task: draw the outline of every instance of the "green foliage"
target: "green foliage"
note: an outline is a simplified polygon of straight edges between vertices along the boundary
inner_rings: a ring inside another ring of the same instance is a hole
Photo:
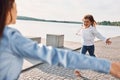
[[[82,24],[82,22],[72,21],[64,21],[52,20],[41,19],[29,17],[23,16],[17,16],[17,20],[21,20],[32,21],[37,21],[46,22],[50,22],[61,23],[65,23],[78,24]]]
[[[82,22],[72,21],[65,21],[51,20],[41,19],[29,17],[23,16],[17,16],[17,20],[21,20],[32,21],[37,21],[46,22],[50,22],[61,23],[65,23],[78,24],[82,24]],[[102,25],[108,25],[111,26],[109,25],[114,26],[120,26],[120,21],[113,22],[107,21],[103,21],[101,22],[97,22],[97,24]]]
[[[120,21],[113,22],[107,21],[101,21],[103,22],[98,22],[99,25],[107,25],[116,26],[120,26]]]

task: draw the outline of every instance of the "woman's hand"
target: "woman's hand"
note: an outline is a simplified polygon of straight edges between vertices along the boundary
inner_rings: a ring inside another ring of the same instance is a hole
[[[120,78],[120,62],[112,62],[111,65],[110,74],[114,76],[115,77]]]

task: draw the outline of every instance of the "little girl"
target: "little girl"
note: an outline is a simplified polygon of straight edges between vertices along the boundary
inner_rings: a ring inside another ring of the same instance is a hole
[[[94,16],[87,14],[89,15],[85,15],[83,19],[83,25],[80,30],[76,33],[76,35],[80,35],[81,37],[82,47],[80,52],[83,54],[86,54],[87,50],[89,52],[90,56],[94,56],[95,58],[94,49],[95,51],[94,45],[94,41],[95,37],[96,37],[106,42],[106,44],[109,44],[107,45],[111,44],[110,38],[108,38],[108,39],[103,36],[97,31],[96,26],[96,22],[93,17]]]
[[[85,54],[86,54],[87,50],[89,52],[90,56],[91,56],[95,57],[94,50],[95,50],[94,45],[94,41],[95,37],[96,37],[106,42],[107,45],[108,43],[108,45],[112,43],[110,40],[110,38],[106,38],[99,33],[96,28],[96,22],[93,17],[94,16],[87,14],[89,15],[85,15],[83,19],[83,25],[80,30],[76,33],[76,35],[80,35],[81,37],[82,47],[80,53]],[[81,76],[80,72],[78,71],[80,70],[75,70],[75,75],[77,76]]]

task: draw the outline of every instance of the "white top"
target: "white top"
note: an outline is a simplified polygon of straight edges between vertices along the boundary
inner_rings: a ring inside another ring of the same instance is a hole
[[[82,45],[91,46],[89,45],[94,45],[94,40],[96,36],[97,38],[102,40],[105,41],[106,41],[106,38],[99,33],[95,27],[90,26],[89,28],[84,28],[82,27],[79,32],[80,33],[77,33],[81,35],[81,39]]]

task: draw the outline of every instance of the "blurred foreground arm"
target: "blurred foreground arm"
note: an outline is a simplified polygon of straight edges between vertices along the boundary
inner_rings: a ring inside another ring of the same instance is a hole
[[[20,56],[24,57],[31,58],[43,61],[44,62],[46,62],[52,65],[61,65],[61,66],[73,69],[90,69],[98,72],[105,73],[111,73],[113,76],[118,77],[120,78],[120,63],[112,63],[111,65],[111,62],[107,60],[94,57],[88,56],[81,54],[79,54],[79,53],[67,50],[54,48],[52,47],[48,47],[41,44],[40,43],[40,47],[36,42],[34,42],[31,40],[24,37],[17,31],[13,32],[11,33],[13,34],[9,34],[11,38],[11,42],[10,40],[11,47],[14,53]]]

